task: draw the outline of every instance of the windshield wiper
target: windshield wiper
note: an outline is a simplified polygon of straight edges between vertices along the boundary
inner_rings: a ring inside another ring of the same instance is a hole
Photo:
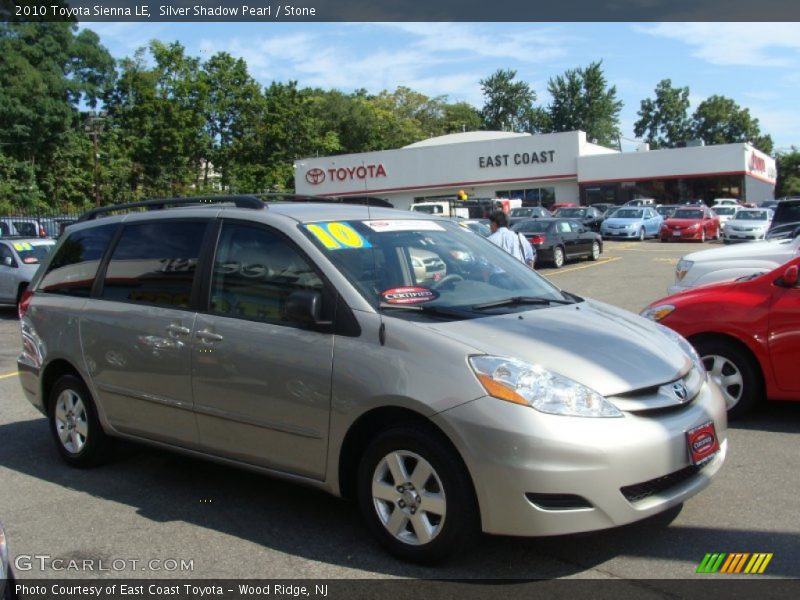
[[[382,302],[378,305],[381,309],[404,310],[419,312],[432,315],[439,316],[461,318],[474,318],[475,315],[466,309],[458,309],[434,305],[420,304],[411,304],[407,305],[397,304],[391,304]]]
[[[526,304],[537,305],[560,304],[564,305],[576,303],[572,300],[548,298],[544,297],[518,296],[501,300],[473,305],[472,310],[480,310],[506,306],[522,305]]]

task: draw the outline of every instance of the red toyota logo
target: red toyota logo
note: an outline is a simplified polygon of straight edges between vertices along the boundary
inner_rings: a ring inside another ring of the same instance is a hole
[[[325,173],[322,169],[318,168],[312,168],[305,173],[305,178],[308,183],[312,185],[317,185],[321,183],[325,180]]]

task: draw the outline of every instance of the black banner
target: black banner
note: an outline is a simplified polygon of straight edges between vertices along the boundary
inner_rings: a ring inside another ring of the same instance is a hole
[[[99,598],[105,600],[190,600],[205,599],[228,600],[251,600],[257,598],[313,598],[317,600],[357,600],[369,598],[423,600],[453,599],[464,600],[499,598],[506,600],[555,598],[605,600],[695,599],[722,598],[729,600],[761,600],[797,598],[800,593],[800,580],[772,580],[742,577],[738,578],[710,578],[691,580],[552,580],[530,581],[508,580],[473,580],[451,581],[423,580],[186,580],[23,580],[12,584],[18,600],[86,600]]]
[[[390,0],[0,0],[0,17],[5,20],[181,22],[185,21],[274,22],[288,21],[301,22],[447,21],[524,22],[568,21],[576,22],[705,21],[800,21],[800,2],[784,0],[762,0],[756,4],[749,0],[564,0],[557,2],[526,2],[518,0],[427,0],[423,2]]]

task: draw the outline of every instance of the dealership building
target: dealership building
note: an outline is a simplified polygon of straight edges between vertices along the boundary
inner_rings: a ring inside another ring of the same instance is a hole
[[[622,203],[635,198],[654,198],[660,203],[675,203],[690,200],[703,200],[710,204],[715,198],[735,198],[756,204],[773,197],[776,177],[775,160],[746,143],[650,150],[643,143],[636,152],[621,152],[589,142],[582,131],[536,135],[506,132],[476,131],[436,137],[393,150],[300,159],[294,163],[296,193],[326,196],[374,196],[389,200],[396,208],[407,209],[412,203],[454,197],[461,189],[472,198],[522,198],[525,204],[550,206],[555,203],[578,202],[585,205],[599,202]]]

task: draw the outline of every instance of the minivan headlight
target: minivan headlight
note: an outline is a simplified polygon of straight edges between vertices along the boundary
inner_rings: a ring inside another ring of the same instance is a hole
[[[493,356],[474,356],[469,358],[470,365],[488,394],[496,398],[528,406],[542,413],[566,416],[591,417],[623,417],[622,413],[599,393],[575,381],[553,372],[539,365],[534,365],[515,359]]]
[[[682,336],[673,330],[656,322],[656,325],[660,331],[677,344],[692,361],[695,367],[704,379],[706,376],[706,369],[699,355],[693,346]]]

